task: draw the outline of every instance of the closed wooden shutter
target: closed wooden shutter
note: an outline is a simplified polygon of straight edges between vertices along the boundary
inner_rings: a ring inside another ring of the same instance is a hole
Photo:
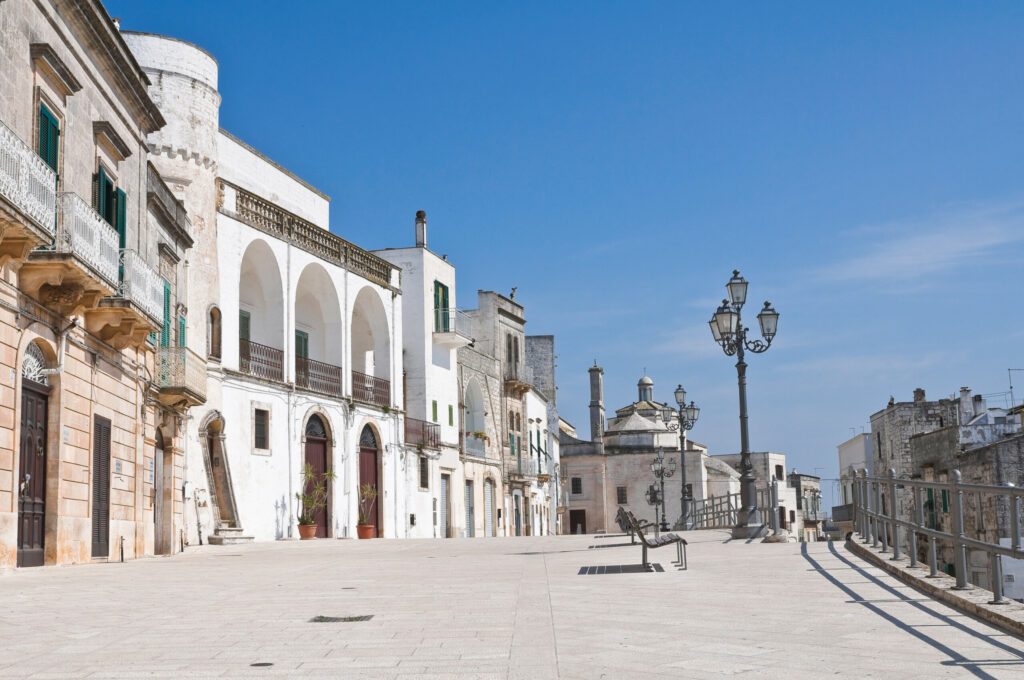
[[[490,537],[494,536],[493,515],[494,483],[491,480],[486,480],[484,488],[485,522],[485,536]]]
[[[186,317],[179,315],[178,320],[178,347],[186,347]]]
[[[164,279],[163,308],[163,324],[161,329],[160,342],[160,347],[169,347],[171,338],[172,327],[171,316],[171,284]]]
[[[114,206],[115,212],[115,226],[119,235],[119,248],[123,250],[126,246],[126,195],[124,191],[118,188],[114,192],[115,202]]]
[[[475,532],[474,503],[474,485],[472,481],[467,480],[465,483],[465,493],[466,525],[465,533],[466,537],[473,537]]]
[[[94,207],[99,215],[110,224],[113,225],[113,215],[111,190],[112,184],[107,176],[104,168],[100,165],[94,184]]]
[[[38,149],[40,157],[56,172],[58,168],[59,122],[46,106],[41,104],[39,119],[39,142]]]
[[[300,330],[295,330],[295,348],[296,356],[303,359],[309,359],[309,338],[308,333]]]
[[[96,415],[94,421],[94,441],[92,481],[92,557],[109,557],[110,491],[111,435],[111,421]]]
[[[239,311],[239,336],[241,340],[250,341],[250,337],[251,317],[248,311]]]

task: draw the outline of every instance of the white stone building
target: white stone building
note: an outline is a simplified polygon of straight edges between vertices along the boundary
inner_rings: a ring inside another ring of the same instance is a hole
[[[408,462],[405,484],[408,491],[406,536],[446,538],[475,535],[476,513],[476,488],[473,480],[465,481],[459,449],[461,416],[457,350],[473,342],[469,319],[456,308],[456,268],[445,258],[430,251],[427,244],[427,220],[424,210],[416,214],[414,247],[381,250],[376,253],[402,270],[402,348],[404,372],[404,456]]]
[[[186,498],[190,540],[225,542],[250,537],[263,540],[296,536],[296,494],[304,464],[333,472],[328,507],[317,516],[318,536],[352,536],[355,532],[359,484],[373,484],[381,494],[370,507],[370,518],[380,536],[407,536],[410,460],[402,451],[402,303],[399,268],[329,232],[329,197],[218,127],[218,67],[214,58],[198,47],[173,38],[126,31],[125,39],[151,82],[150,93],[169,125],[147,139],[156,164],[193,216],[197,258],[188,282],[189,335],[206,339],[209,363],[207,404],[192,413],[186,450]]]

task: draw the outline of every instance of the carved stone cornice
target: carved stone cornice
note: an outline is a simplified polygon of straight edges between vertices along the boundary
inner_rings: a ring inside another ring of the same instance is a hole
[[[65,97],[80,91],[82,86],[71,70],[48,43],[32,43],[30,47],[30,56],[34,66],[44,72]]]

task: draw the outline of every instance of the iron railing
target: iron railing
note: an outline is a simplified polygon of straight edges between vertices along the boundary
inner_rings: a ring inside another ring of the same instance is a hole
[[[265,199],[228,182],[218,180],[221,191],[221,209],[237,219],[272,236],[287,242],[324,260],[343,267],[379,285],[392,288],[397,287],[397,267],[385,260],[288,211]]]
[[[439,333],[455,333],[466,338],[472,338],[471,328],[472,318],[463,311],[456,308],[435,308],[434,313],[434,332]]]
[[[467,454],[482,458],[486,456],[486,439],[478,437],[476,433],[470,432],[466,432],[462,434],[464,449]]]
[[[239,371],[255,377],[280,382],[284,380],[283,368],[284,364],[284,354],[282,350],[264,345],[245,339],[239,339]]]
[[[854,515],[853,504],[844,504],[844,505],[832,507],[832,522],[848,522],[853,520]]]
[[[825,513],[819,510],[806,509],[802,511],[803,520],[811,522],[817,522],[825,520]]]
[[[57,236],[53,248],[56,252],[70,254],[86,265],[115,290],[119,288],[119,237],[117,231],[110,225],[83,199],[76,194],[69,192],[60,195],[60,206]]]
[[[340,396],[342,392],[342,368],[334,365],[302,357],[295,357],[295,382],[296,386],[332,396]]]
[[[195,353],[184,347],[160,347],[157,354],[157,377],[158,387],[162,389],[188,390],[205,401],[206,396],[207,374],[205,361]]]
[[[540,472],[541,468],[539,462],[533,458],[520,458],[506,461],[506,474],[527,477],[536,477]]]
[[[533,384],[533,376],[532,369],[527,365],[519,363],[506,363],[504,373],[504,380],[511,381],[527,384]]]
[[[390,381],[353,370],[352,375],[352,395],[354,399],[384,407],[390,406]]]
[[[0,121],[0,194],[50,236],[54,236],[57,200],[57,175],[30,146],[26,144],[8,127]]]
[[[137,252],[130,250],[121,250],[121,281],[119,293],[121,297],[136,304],[158,325],[162,324],[164,299],[163,280],[158,274]]]
[[[727,495],[689,501],[689,510],[686,529],[707,529],[730,528],[736,525],[739,519],[739,511],[742,507],[741,493],[737,492]],[[763,513],[770,513],[771,517],[767,518],[766,523],[777,529],[779,525],[777,484],[779,480],[774,480],[771,488],[756,488],[756,505]]]
[[[988,577],[993,595],[992,603],[1005,603],[1001,557],[1023,559],[1021,517],[1024,488],[963,483],[960,470],[953,470],[946,481],[927,481],[916,479],[897,478],[892,468],[887,477],[868,476],[862,469],[853,486],[855,528],[863,541],[884,552],[892,551],[894,559],[899,559],[906,544],[911,567],[918,567],[920,538],[926,539],[928,568],[932,577],[938,575],[938,545],[940,541],[952,547],[955,589],[964,590],[971,588],[968,582],[968,550],[980,551],[988,554]],[[943,531],[936,519],[936,505],[943,496],[952,521],[950,531]],[[995,535],[995,543],[984,539],[991,530]],[[999,538],[1009,539],[1009,545],[1001,545]]]
[[[421,446],[429,448],[439,448],[440,444],[440,426],[437,424],[413,418],[406,417],[404,429],[405,433],[405,441],[407,445],[416,446]]]

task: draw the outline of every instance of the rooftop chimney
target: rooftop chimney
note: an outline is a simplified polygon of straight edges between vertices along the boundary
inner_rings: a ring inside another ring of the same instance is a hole
[[[916,388],[913,394],[914,402],[923,402],[926,400],[925,391],[923,388]]]
[[[971,396],[971,389],[966,386],[960,387],[960,394],[959,403],[961,414],[961,420],[964,424],[968,422],[976,415]]]
[[[416,247],[420,247],[425,248],[427,245],[427,224],[426,213],[423,209],[416,212],[415,229]]]

